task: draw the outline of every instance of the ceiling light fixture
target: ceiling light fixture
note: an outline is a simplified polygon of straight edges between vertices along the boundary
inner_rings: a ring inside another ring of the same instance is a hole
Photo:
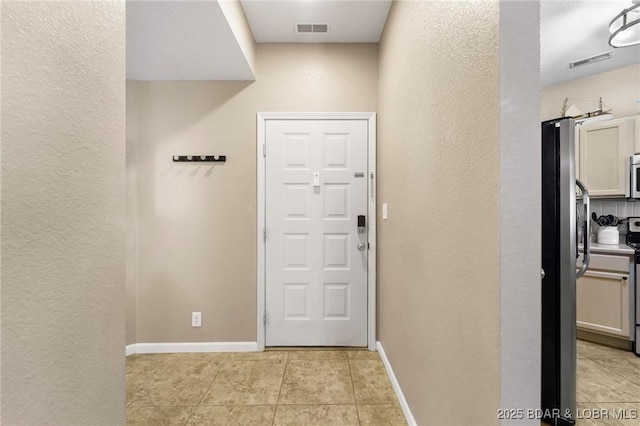
[[[609,30],[611,34],[609,38],[609,44],[615,48],[632,46],[635,45],[640,44],[640,2],[634,1],[634,5],[626,9],[625,9],[613,18],[609,25]]]
[[[614,52],[610,51],[587,58],[570,62],[570,68],[573,68],[601,61],[612,58]]]

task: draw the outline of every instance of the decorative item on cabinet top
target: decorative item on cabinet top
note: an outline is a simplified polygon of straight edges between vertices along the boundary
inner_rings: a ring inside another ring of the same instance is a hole
[[[226,162],[226,155],[221,155],[217,156],[213,155],[174,155],[172,158],[173,162]]]
[[[564,101],[562,109],[562,115],[565,117],[571,117],[577,120],[599,117],[609,115],[607,118],[611,120],[611,108],[608,108],[603,102],[602,97],[596,98],[595,97],[589,98],[571,98],[567,97]]]

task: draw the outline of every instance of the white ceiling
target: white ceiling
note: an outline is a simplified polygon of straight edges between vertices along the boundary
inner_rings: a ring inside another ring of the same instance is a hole
[[[640,46],[635,46],[615,49],[608,45],[608,26],[612,18],[624,9],[632,5],[631,0],[622,1],[618,0],[595,1],[591,0],[542,0],[541,5],[541,83],[544,87],[634,64],[640,63]],[[613,58],[571,69],[568,63],[613,50]]]
[[[377,43],[382,33],[391,4],[391,0],[307,0],[303,1],[283,0],[240,0],[256,42],[261,43],[273,42],[278,43],[286,42],[309,43]],[[295,23],[328,23],[329,29],[328,34],[295,34]]]
[[[127,77],[136,80],[254,80],[254,74],[217,0],[183,0],[177,1],[127,0]],[[608,23],[623,8],[631,6],[631,0],[541,0],[541,82],[543,87],[640,62],[640,46],[615,49],[608,45]],[[379,42],[391,4],[391,0],[240,0],[256,42]],[[324,22],[329,24],[329,33],[325,35],[312,34],[308,35],[295,34],[295,22]],[[613,59],[570,69],[568,63],[613,50]]]
[[[254,80],[254,75],[217,0],[193,0],[167,1],[127,0],[126,40],[127,78],[135,80]]]

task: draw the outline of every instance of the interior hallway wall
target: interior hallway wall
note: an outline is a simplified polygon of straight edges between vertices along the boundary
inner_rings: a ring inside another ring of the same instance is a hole
[[[256,341],[256,112],[281,111],[377,111],[378,49],[377,44],[257,44],[256,49],[256,82],[130,82],[129,96],[136,97],[138,121],[137,141],[132,154],[136,161],[127,165],[136,169],[137,247],[136,259],[137,303],[136,341],[144,343],[161,342],[219,342]],[[227,163],[201,164],[172,163],[171,156],[181,154],[227,155]],[[191,328],[191,311],[202,311],[202,328]]]
[[[379,337],[418,424],[498,424],[496,413],[501,397],[500,156],[499,1],[467,2],[421,2],[400,1],[393,3],[380,46],[378,145],[378,203],[389,203],[389,219],[378,221]]]
[[[2,260],[1,329],[2,353],[1,390],[2,396],[1,423],[38,425],[125,424],[125,414],[125,195],[125,1],[56,2],[2,1],[2,128],[1,239]]]

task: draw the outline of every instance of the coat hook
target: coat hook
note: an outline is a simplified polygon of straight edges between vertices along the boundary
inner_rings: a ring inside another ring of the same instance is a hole
[[[226,162],[226,155],[173,155],[171,159],[175,162]]]

